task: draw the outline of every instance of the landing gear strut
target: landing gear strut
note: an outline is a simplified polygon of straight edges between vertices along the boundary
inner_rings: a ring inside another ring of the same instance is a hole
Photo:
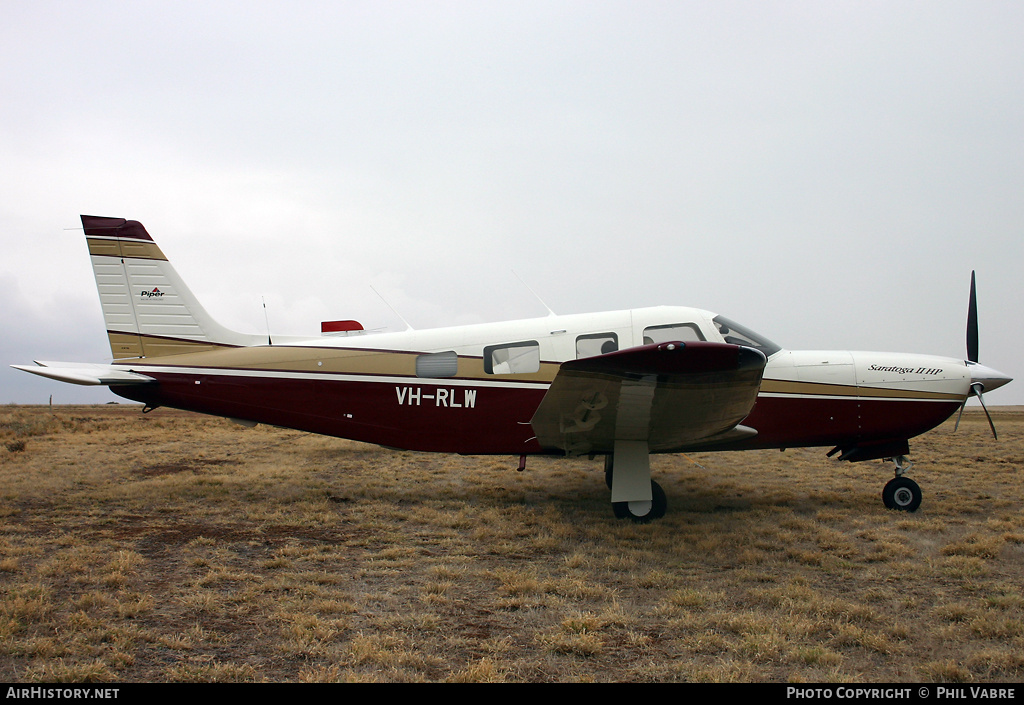
[[[886,484],[882,493],[883,502],[887,509],[911,512],[917,511],[922,500],[922,493],[918,483],[904,476],[904,472],[910,468],[912,464],[903,455],[892,458],[896,465],[895,470],[895,477]]]

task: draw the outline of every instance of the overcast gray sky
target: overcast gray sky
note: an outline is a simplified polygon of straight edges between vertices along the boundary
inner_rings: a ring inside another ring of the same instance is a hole
[[[106,2],[0,0],[0,362],[0,403],[109,401],[108,390],[75,387],[32,377],[5,366],[34,359],[105,362],[110,354],[78,216],[82,213],[141,220],[210,311],[230,328],[264,332],[263,299],[274,334],[318,334],[320,320],[356,317],[368,328],[404,328],[371,286],[417,328],[546,315],[512,269],[560,314],[678,303],[723,313],[787,347],[903,351],[963,357],[970,270],[978,270],[982,361],[1019,380],[986,399],[991,404],[1024,404],[1021,265],[1024,251],[1024,2],[599,2],[402,2]]]

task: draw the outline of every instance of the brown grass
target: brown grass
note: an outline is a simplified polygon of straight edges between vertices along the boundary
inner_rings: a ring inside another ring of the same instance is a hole
[[[969,412],[956,435],[950,423],[912,443],[913,471],[925,494],[922,510],[911,515],[884,510],[879,495],[892,470],[882,462],[842,464],[817,449],[655,457],[653,470],[670,498],[668,516],[647,526],[613,519],[600,461],[533,458],[520,474],[514,458],[466,457],[399,452],[274,428],[243,429],[226,421],[161,409],[143,416],[135,406],[0,408],[0,681],[123,681],[1020,681],[1024,675],[1024,409],[997,410],[1000,441],[992,441],[983,416]]]

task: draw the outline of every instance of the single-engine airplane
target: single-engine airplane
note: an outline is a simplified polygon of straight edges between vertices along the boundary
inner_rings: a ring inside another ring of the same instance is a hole
[[[665,515],[666,493],[651,478],[650,453],[831,446],[828,455],[847,461],[893,459],[895,476],[882,490],[885,507],[914,512],[921,503],[921,488],[906,475],[910,439],[939,425],[974,397],[1010,382],[1010,377],[978,363],[977,308],[973,273],[969,308],[967,360],[903,353],[787,350],[724,317],[699,309],[669,306],[401,332],[368,333],[355,321],[324,322],[321,337],[284,339],[234,332],[216,323],[202,307],[141,223],[120,218],[81,216],[114,360],[108,364],[41,362],[18,369],[69,383],[108,386],[115,394],[145,404],[143,412],[165,406],[230,418],[247,425],[265,423],[407,450],[519,456],[522,470],[528,455],[603,456],[615,516],[642,522]]]

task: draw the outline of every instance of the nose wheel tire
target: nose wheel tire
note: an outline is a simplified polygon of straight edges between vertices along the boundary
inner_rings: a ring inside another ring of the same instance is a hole
[[[902,511],[913,512],[919,508],[922,500],[922,493],[918,484],[909,478],[903,477],[896,477],[888,482],[883,489],[882,497],[884,505],[889,509]]]
[[[667,507],[667,498],[665,492],[659,484],[652,480],[651,484],[652,498],[650,502],[641,501],[633,502],[616,502],[612,504],[614,515],[620,519],[630,519],[637,523],[646,523],[652,520],[662,518],[665,514]]]

